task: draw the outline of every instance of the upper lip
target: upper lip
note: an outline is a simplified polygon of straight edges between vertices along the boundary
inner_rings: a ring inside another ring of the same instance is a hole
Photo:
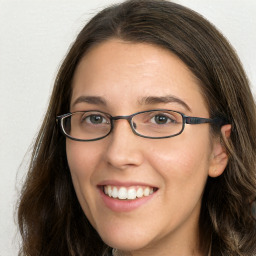
[[[121,186],[119,187],[123,186],[124,187],[137,186],[150,187],[157,188],[156,186],[150,183],[141,182],[135,181],[129,181],[123,182],[125,181],[111,180],[105,180],[96,185],[99,186],[108,186],[106,185],[115,186]]]

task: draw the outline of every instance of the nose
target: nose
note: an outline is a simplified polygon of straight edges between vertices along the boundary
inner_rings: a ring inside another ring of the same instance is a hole
[[[112,132],[108,137],[109,143],[106,150],[105,156],[107,163],[116,169],[122,170],[133,166],[133,167],[141,165],[143,161],[143,151],[141,143],[141,137],[137,136],[133,133],[128,120],[123,119],[119,119],[114,121],[114,126]]]

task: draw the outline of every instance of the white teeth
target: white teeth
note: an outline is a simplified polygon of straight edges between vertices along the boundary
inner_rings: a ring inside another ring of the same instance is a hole
[[[112,194],[112,190],[111,186],[108,186],[107,189],[107,194],[110,195]]]
[[[150,189],[148,187],[144,189],[144,194],[143,192],[144,196],[149,196]]]
[[[130,188],[128,189],[127,198],[130,199],[135,199],[136,197],[136,189],[134,188]]]
[[[137,191],[137,197],[139,198],[143,197],[143,189],[141,188],[140,187]]]
[[[113,187],[112,194],[113,195],[108,195],[114,197],[112,198],[117,198],[118,196],[118,191],[117,187]]]
[[[108,194],[108,187],[106,186],[104,186],[104,193],[107,194]]]
[[[137,198],[146,197],[152,194],[153,194],[154,191],[152,187],[137,187],[137,188],[133,186],[134,187],[125,188],[127,187],[119,187],[113,186],[107,185],[109,186],[104,186],[104,193],[110,197],[117,198],[121,200],[127,200],[125,199],[132,200],[133,200]]]
[[[121,187],[118,192],[118,198],[121,199],[127,199],[127,193],[128,195],[127,190],[127,189],[123,187]]]

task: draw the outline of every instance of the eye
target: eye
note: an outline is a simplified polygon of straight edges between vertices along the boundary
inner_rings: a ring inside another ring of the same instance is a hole
[[[89,119],[91,123],[95,124],[106,123],[105,117],[104,119],[102,116],[98,115],[92,115],[87,119]]]
[[[172,123],[176,123],[176,120],[174,116],[166,115],[168,114],[160,113],[162,114],[157,114],[152,117],[150,121],[155,124],[163,125],[165,124]]]
[[[108,122],[106,117],[103,116],[105,115],[99,114],[91,114],[89,115],[84,115],[82,118],[81,122],[85,122],[85,123],[97,125],[98,124],[106,124],[110,122]]]

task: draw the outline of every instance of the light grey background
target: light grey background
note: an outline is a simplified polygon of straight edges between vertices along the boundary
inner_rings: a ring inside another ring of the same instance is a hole
[[[104,6],[120,1],[96,0],[75,0],[71,1],[63,0],[25,0],[21,1],[5,0],[0,0],[0,133],[0,256],[10,256],[17,255],[19,240],[17,229],[14,219],[15,209],[19,189],[26,170],[29,153],[24,157],[35,137],[46,109],[56,73],[59,66],[72,41],[88,19]],[[211,21],[221,30],[238,52],[252,85],[254,96],[256,91],[256,21],[255,17],[256,9],[256,0],[177,0],[176,2],[183,4],[201,13]]]

